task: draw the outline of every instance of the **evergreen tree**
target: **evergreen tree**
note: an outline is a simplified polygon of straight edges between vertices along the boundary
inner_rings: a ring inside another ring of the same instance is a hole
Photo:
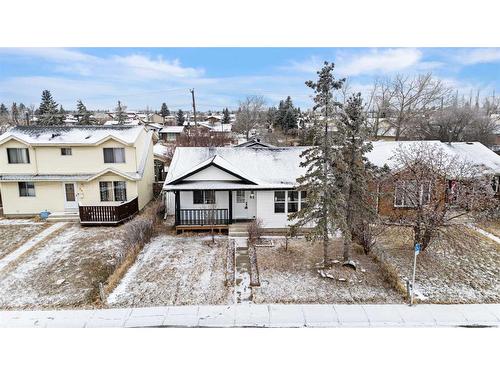
[[[115,118],[117,122],[118,120],[118,124],[123,125],[126,119],[125,109],[126,111],[126,106],[122,106],[121,102],[119,100],[117,106],[115,109]]]
[[[77,113],[76,115],[78,119],[78,123],[81,125],[92,125],[93,123],[91,116],[92,116],[92,113],[88,111],[86,107],[81,100],[78,100],[76,105]]]
[[[342,157],[336,145],[333,132],[329,132],[329,123],[335,111],[341,104],[333,100],[333,92],[341,88],[345,79],[338,80],[333,77],[334,64],[325,62],[323,68],[318,73],[317,82],[307,81],[306,85],[314,91],[314,111],[318,110],[322,117],[322,122],[316,121],[314,125],[315,137],[315,145],[301,153],[301,167],[305,167],[306,173],[297,179],[299,185],[298,190],[303,194],[307,194],[307,204],[296,213],[290,215],[290,219],[298,219],[294,227],[300,227],[310,223],[314,224],[312,230],[307,234],[307,239],[312,241],[323,240],[323,266],[327,267],[330,263],[328,252],[329,246],[329,237],[337,229],[342,228],[342,217],[339,213],[339,208],[344,206],[342,190],[342,175],[345,169]]]
[[[159,113],[162,118],[163,118],[163,124],[165,124],[165,118],[170,115],[170,112],[166,103],[162,103],[161,108]]]
[[[179,109],[176,115],[176,121],[178,126],[183,126],[184,122],[185,122],[185,118],[184,113],[181,109]]]
[[[298,115],[297,110],[293,105],[292,99],[289,95],[284,101],[280,101],[276,117],[276,123],[286,134],[291,129],[297,128]]]
[[[60,125],[63,121],[58,110],[58,106],[51,94],[49,90],[43,90],[41,99],[41,103],[38,109],[38,115],[39,119],[38,121],[40,125]]]
[[[58,115],[59,114],[60,119],[60,123],[64,123],[64,121],[66,118],[66,112],[61,104],[59,107]]]
[[[230,114],[228,108],[225,108],[223,111],[222,125],[223,124],[229,124],[230,122]]]
[[[15,102],[12,104],[11,111],[11,118],[14,124],[19,124],[19,110],[17,105]]]
[[[345,264],[349,262],[353,236],[358,228],[364,224],[361,221],[375,214],[370,201],[368,185],[369,177],[369,163],[364,155],[372,149],[372,145],[368,141],[369,131],[365,117],[361,94],[359,93],[349,97],[340,116],[340,121],[337,127],[338,137],[336,138],[342,142],[337,146],[341,152],[346,167],[343,175],[344,195],[345,207],[343,207],[344,220],[342,221],[345,225],[342,229],[344,244],[343,253],[343,257]]]
[[[6,106],[2,103],[0,103],[0,116],[6,116],[8,115],[8,111]]]

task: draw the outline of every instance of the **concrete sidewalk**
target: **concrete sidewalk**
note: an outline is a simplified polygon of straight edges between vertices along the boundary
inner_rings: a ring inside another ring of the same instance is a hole
[[[87,310],[23,311],[0,311],[0,327],[209,327],[423,327],[500,326],[500,304],[468,305],[416,305],[412,307],[405,305],[273,305],[240,304],[234,305],[166,306],[160,307]]]

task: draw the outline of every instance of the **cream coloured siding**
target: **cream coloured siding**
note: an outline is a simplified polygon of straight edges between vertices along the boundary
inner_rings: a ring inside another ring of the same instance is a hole
[[[2,193],[3,211],[6,216],[31,216],[36,215],[45,210],[52,212],[60,211],[64,211],[64,192],[62,182],[35,182],[35,197],[20,197],[18,182],[1,182],[0,187]]]

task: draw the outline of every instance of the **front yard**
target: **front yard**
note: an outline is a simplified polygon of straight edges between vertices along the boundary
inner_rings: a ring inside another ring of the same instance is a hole
[[[417,256],[416,289],[423,303],[500,303],[500,245],[464,225],[457,228],[447,228],[447,237],[441,237]],[[390,227],[379,242],[380,250],[385,262],[393,266],[398,274],[399,279],[404,283],[403,279],[411,276],[413,260],[413,249],[411,233],[408,228]]]
[[[65,228],[46,239],[10,264],[0,272],[0,308],[32,308],[84,306],[92,304],[98,294],[98,283],[106,280],[112,269],[121,245],[122,227],[82,227],[78,224],[68,224]]]
[[[294,239],[290,241],[289,250],[284,250],[284,239],[276,239],[273,247],[258,247],[257,252],[257,258],[260,277],[261,287],[253,289],[253,302],[258,303],[402,303],[402,298],[385,279],[379,265],[369,256],[353,251],[353,258],[358,266],[356,271],[341,265],[342,254],[340,241],[336,240],[331,247],[330,257],[336,261],[330,270],[326,271],[327,278],[320,276],[318,272],[318,265],[322,260],[322,248],[321,243],[312,244],[304,239]]]
[[[121,282],[109,296],[107,300],[109,306],[143,306],[166,305],[208,304],[228,304],[233,303],[232,290],[224,285],[225,276],[227,237],[216,237],[216,243],[212,245],[210,236],[160,234],[152,239],[144,248],[135,262],[125,275]]]
[[[14,220],[8,219],[2,219],[0,222],[0,259],[8,254],[22,244],[48,227],[50,224],[42,222],[31,220],[18,219]]]

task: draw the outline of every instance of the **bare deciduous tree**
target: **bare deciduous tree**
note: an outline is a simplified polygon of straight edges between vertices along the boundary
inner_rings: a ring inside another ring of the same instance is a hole
[[[265,121],[265,99],[261,96],[249,96],[239,103],[239,108],[236,114],[236,120],[233,126],[232,130],[245,135],[247,140],[249,139],[251,130],[257,130]]]
[[[414,242],[421,244],[423,251],[438,234],[446,235],[444,228],[463,223],[468,219],[472,220],[474,216],[494,207],[497,203],[492,186],[492,176],[485,170],[467,160],[452,156],[441,147],[420,142],[410,145],[400,146],[395,152],[391,159],[398,168],[387,181],[395,186],[395,205],[403,208],[398,215],[391,218],[392,221],[412,228],[414,233]]]

